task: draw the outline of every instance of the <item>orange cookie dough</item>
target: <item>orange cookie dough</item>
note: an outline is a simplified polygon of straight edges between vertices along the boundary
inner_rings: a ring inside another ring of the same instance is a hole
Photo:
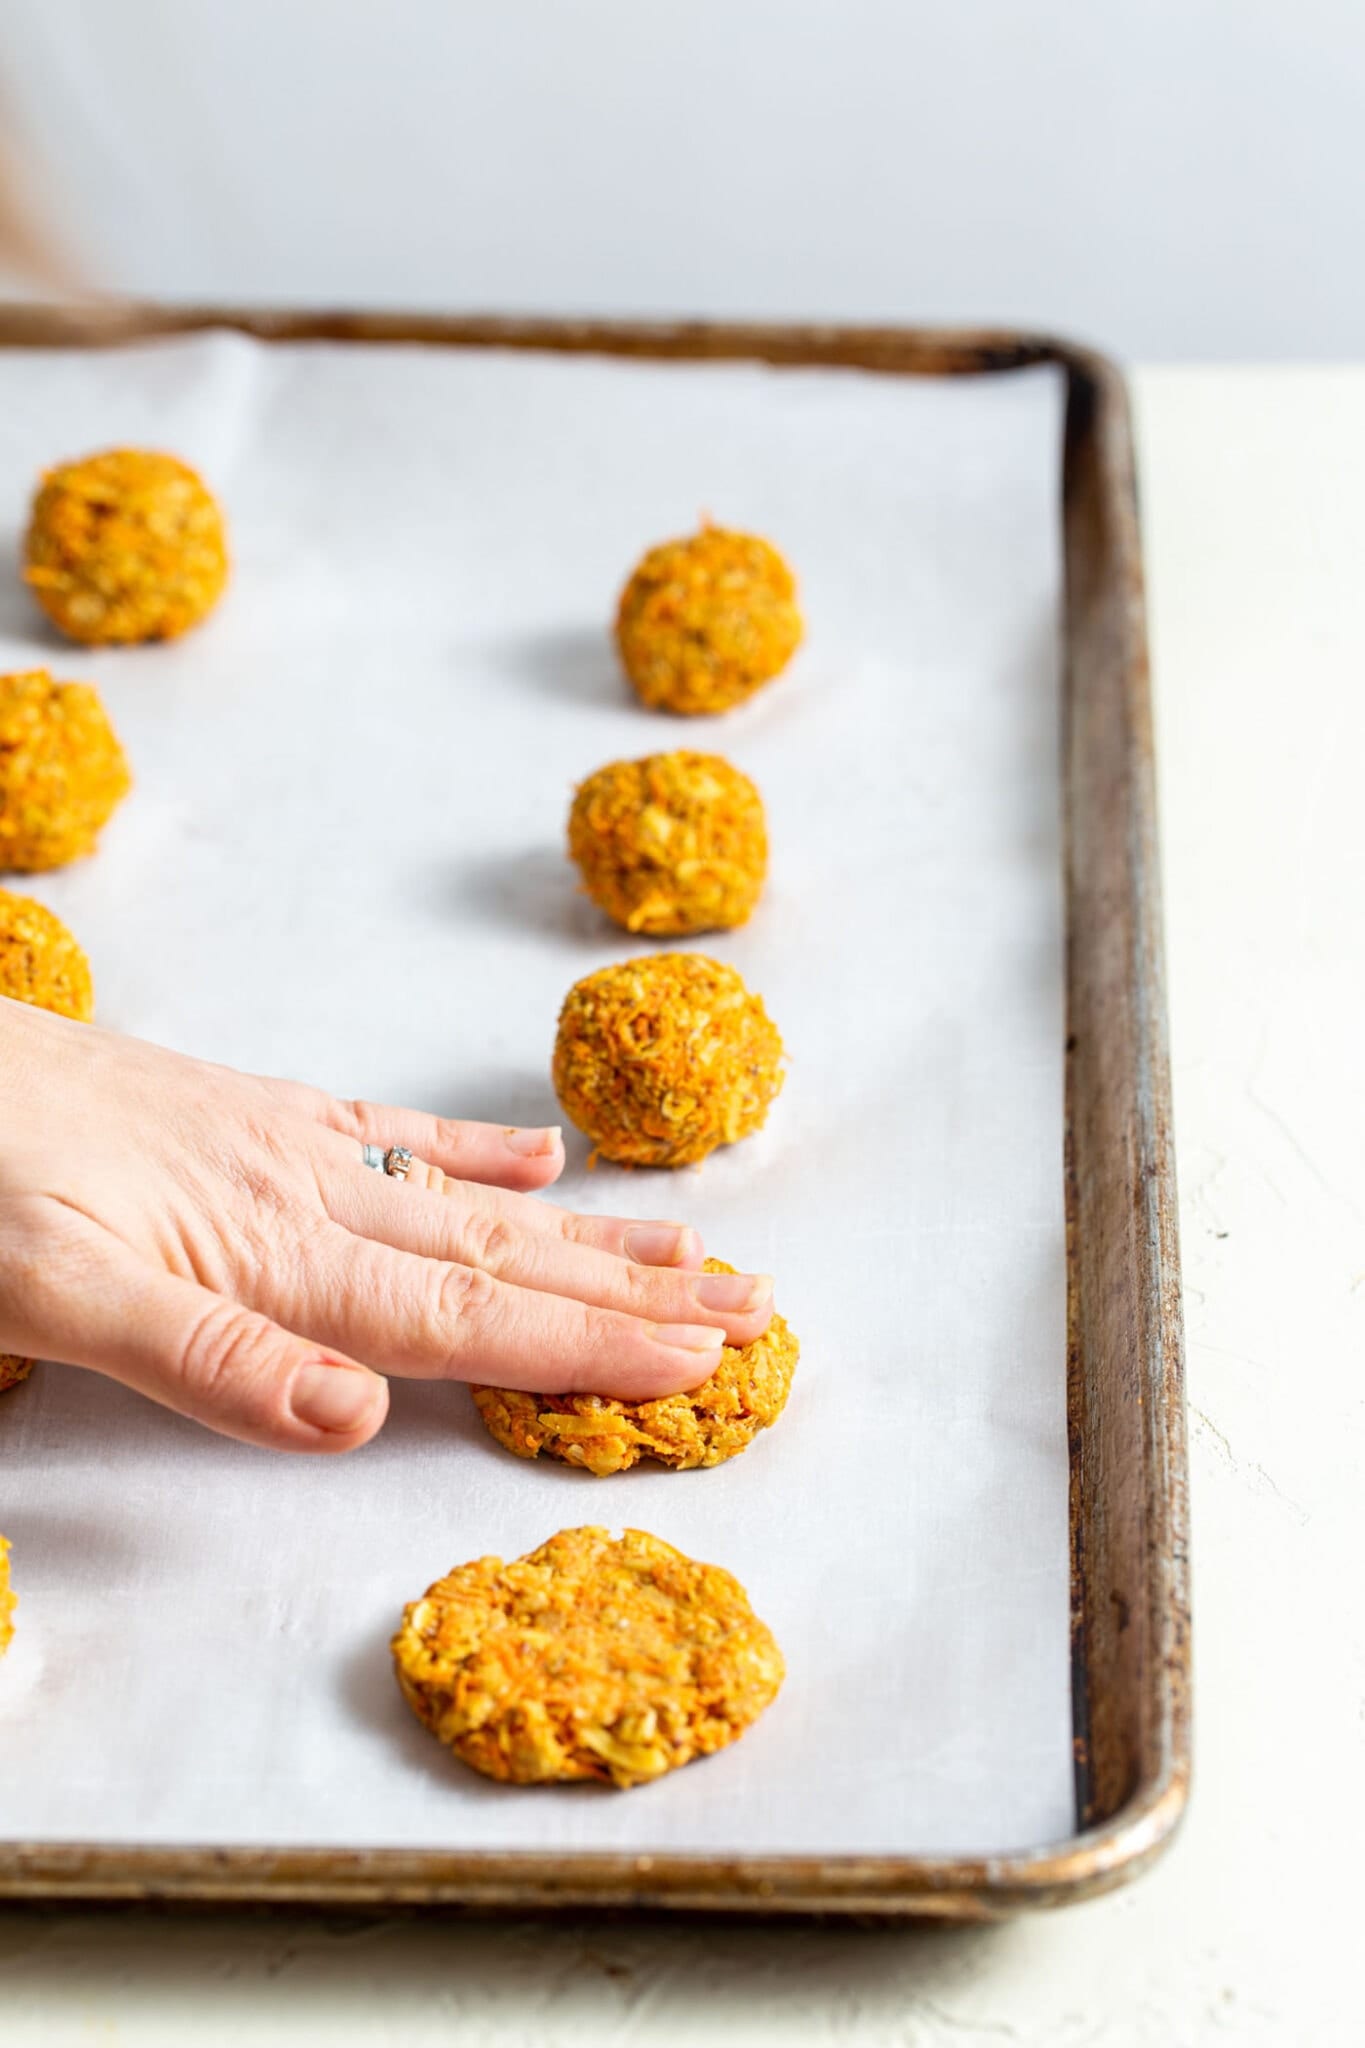
[[[718,1368],[702,1385],[689,1392],[638,1404],[595,1395],[551,1396],[477,1386],[471,1390],[481,1418],[496,1441],[520,1457],[533,1459],[541,1452],[603,1477],[626,1470],[646,1456],[676,1470],[715,1466],[743,1452],[758,1433],[776,1421],[786,1405],[799,1355],[799,1343],[782,1317],[775,1313],[764,1335],[744,1347],[724,1346]],[[731,1274],[735,1268],[711,1258],[703,1270]]]
[[[17,1603],[11,1584],[8,1559],[11,1546],[5,1537],[0,1536],[0,1657],[7,1650],[13,1638],[14,1631],[13,1618]]]
[[[483,1558],[453,1570],[407,1608],[392,1648],[399,1685],[421,1721],[462,1760],[494,1780],[523,1784],[590,1779],[624,1788],[642,1784],[730,1744],[770,1705],[784,1678],[783,1658],[769,1629],[755,1617],[742,1586],[724,1569],[695,1562],[654,1536],[631,1529],[615,1540],[604,1527],[566,1529],[521,1559]]]
[[[171,454],[121,447],[60,465],[44,474],[34,500],[25,547],[25,578],[42,608],[64,635],[87,644],[135,643],[176,637],[203,619],[219,599],[229,573],[224,520],[215,498],[194,470]]]
[[[569,815],[569,853],[581,871],[585,893],[616,922],[631,931],[657,935],[679,935],[744,925],[759,898],[767,868],[768,845],[763,801],[751,780],[719,755],[677,751],[604,766],[578,787]]]
[[[7,1391],[20,1383],[28,1377],[33,1367],[33,1360],[10,1355],[0,1355],[0,1393]]]
[[[41,871],[73,861],[94,851],[98,834],[132,784],[127,761],[94,687],[85,684],[55,681],[46,670],[0,675],[0,870]]]
[[[599,970],[573,985],[561,1010],[552,1068],[554,1085],[566,1115],[593,1140],[595,1154],[626,1164],[676,1167],[699,1162],[719,1145],[731,1143],[761,1128],[783,1081],[781,1037],[758,996],[751,994],[735,969],[697,953],[658,953]]]
[[[0,888],[0,994],[82,1021],[90,1021],[94,1007],[93,988],[88,959],[66,926],[50,910],[36,901]]]
[[[694,537],[666,542],[646,552],[619,598],[616,643],[627,675],[646,706],[689,715],[719,713],[745,700],[784,669],[801,641],[803,629],[793,575],[778,551],[762,538],[706,524]]]

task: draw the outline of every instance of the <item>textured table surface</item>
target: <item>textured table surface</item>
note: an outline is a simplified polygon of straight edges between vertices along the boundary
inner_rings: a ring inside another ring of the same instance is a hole
[[[1163,2048],[1218,2042],[1333,2048],[1359,2039],[1353,1976],[1358,1878],[1350,1827],[1365,1801],[1362,1732],[1365,1644],[1358,1597],[1364,1441],[1359,1369],[1365,1354],[1364,1108],[1358,1080],[1365,864],[1360,765],[1365,754],[1365,371],[1163,370],[1136,376],[1152,603],[1191,1400],[1196,1628],[1196,1789],[1186,1828],[1162,1865],[1137,1887],[1081,1908],[996,1929],[931,1932],[715,1926],[479,1924],[0,1912],[0,2011],[6,2048],[66,2048],[66,2043],[201,2044],[503,2044],[802,2043]]]

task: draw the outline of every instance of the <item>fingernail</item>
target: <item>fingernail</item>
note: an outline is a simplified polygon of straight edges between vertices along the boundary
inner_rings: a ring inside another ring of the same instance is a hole
[[[656,1266],[677,1265],[686,1256],[691,1233],[686,1227],[659,1223],[632,1224],[624,1233],[623,1244],[627,1257],[638,1263]]]
[[[714,1311],[743,1313],[754,1312],[771,1299],[773,1288],[772,1277],[767,1275],[719,1274],[700,1274],[691,1285],[696,1298],[703,1307]]]
[[[373,1405],[374,1387],[372,1375],[345,1365],[317,1363],[303,1366],[295,1373],[291,1393],[291,1407],[295,1419],[313,1428],[336,1433],[349,1433],[364,1422]]]
[[[723,1332],[715,1327],[680,1325],[653,1325],[646,1325],[647,1332],[657,1343],[689,1352],[719,1351],[724,1341]]]
[[[505,1142],[510,1151],[523,1158],[533,1158],[551,1155],[558,1150],[562,1139],[562,1127],[556,1126],[539,1129],[508,1128],[505,1132]]]

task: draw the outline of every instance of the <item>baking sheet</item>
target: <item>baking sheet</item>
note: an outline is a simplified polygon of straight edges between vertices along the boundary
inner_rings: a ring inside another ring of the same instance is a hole
[[[10,1839],[739,1852],[994,1852],[1026,1847],[1072,1829],[1062,1177],[1062,932],[1057,719],[1060,385],[1053,371],[946,381],[377,347],[263,346],[225,334],[102,354],[29,353],[0,362],[0,499],[17,533],[34,472],[54,457],[124,440],[173,447],[204,468],[229,506],[237,572],[221,614],[180,646],[95,654],[54,644],[12,581],[0,591],[0,660],[98,680],[131,753],[139,785],[91,863],[32,883],[91,951],[102,1021],[206,1056],[451,1113],[552,1121],[547,1062],[559,998],[578,974],[639,949],[577,898],[559,846],[571,782],[609,758],[677,744],[720,747],[759,780],[771,810],[773,880],[750,929],[702,942],[762,989],[791,1049],[790,1081],[765,1133],[683,1176],[586,1171],[580,1142],[556,1197],[582,1207],[686,1215],[732,1263],[771,1270],[804,1353],[788,1415],[743,1458],[708,1474],[641,1470],[606,1481],[511,1460],[482,1435],[462,1387],[398,1384],[382,1438],[349,1460],[289,1460],[216,1439],[89,1374],[49,1366],[0,1404],[0,1528],[14,1540],[21,1632],[0,1669],[0,1836]],[[630,1797],[495,1788],[447,1759],[397,1697],[385,1648],[400,1605],[453,1563],[492,1549],[510,1556],[579,1521],[640,1525],[738,1572],[785,1647],[791,1675],[777,1704],[733,1750]],[[798,565],[811,634],[790,675],[729,719],[672,724],[638,709],[616,677],[605,628],[621,577],[644,543],[690,527],[701,512],[771,533]]]

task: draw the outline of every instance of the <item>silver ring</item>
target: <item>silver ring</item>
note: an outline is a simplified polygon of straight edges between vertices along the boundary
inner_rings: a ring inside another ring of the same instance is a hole
[[[401,1181],[406,1179],[411,1168],[413,1156],[409,1149],[400,1145],[390,1147],[383,1161],[383,1169],[386,1174]]]
[[[362,1147],[362,1161],[365,1167],[382,1172],[385,1171],[385,1155],[383,1147],[366,1143]]]

